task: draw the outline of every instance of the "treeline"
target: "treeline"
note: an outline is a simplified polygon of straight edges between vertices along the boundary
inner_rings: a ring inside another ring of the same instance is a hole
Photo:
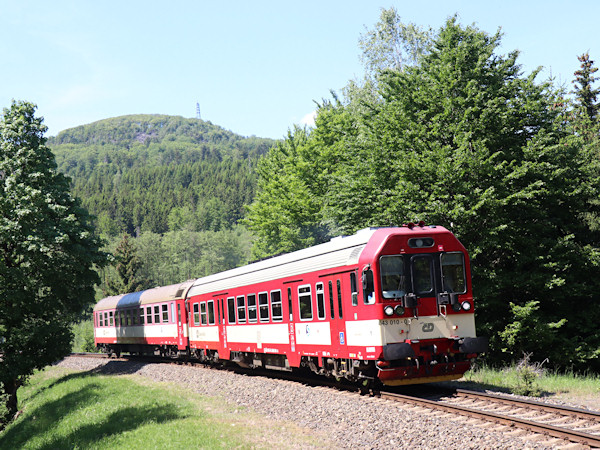
[[[396,225],[418,220],[452,229],[471,254],[478,334],[490,337],[489,361],[519,359],[526,353],[550,366],[600,371],[600,309],[596,308],[600,298],[600,140],[595,69],[588,55],[580,56],[581,68],[575,75],[573,96],[551,81],[537,81],[538,71],[523,75],[516,51],[500,56],[501,33],[490,35],[472,26],[463,26],[453,17],[437,32],[402,23],[395,9],[383,10],[379,24],[360,38],[366,78],[350,82],[343,92],[321,102],[314,130],[293,129],[286,140],[277,144],[260,163],[258,191],[245,222],[257,238],[252,255],[262,257],[319,243],[339,234],[350,234],[363,227]]]
[[[59,170],[71,177],[73,193],[82,200],[82,204],[96,219],[98,233],[115,238],[122,233],[139,236],[142,232],[162,233],[179,230],[202,231],[210,230],[215,231],[232,227],[244,214],[243,205],[252,201],[256,181],[254,169],[258,160],[273,144],[272,140],[253,137],[245,138],[204,121],[179,117],[155,115],[136,115],[109,119],[63,131],[58,136],[49,139],[49,145],[55,154]]]
[[[112,239],[108,249],[115,259],[112,266],[106,268],[101,271],[102,281],[98,295],[105,296],[138,291],[154,287],[178,283],[190,279],[205,276],[239,266],[249,261],[252,239],[248,231],[243,226],[234,226],[233,228],[216,231],[195,231],[185,230],[168,232],[163,234],[144,232],[135,239],[126,234],[120,237]]]

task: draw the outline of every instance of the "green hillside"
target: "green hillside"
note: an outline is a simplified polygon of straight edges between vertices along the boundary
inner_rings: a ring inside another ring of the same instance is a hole
[[[106,236],[116,236],[124,232],[135,235],[145,231],[157,233],[180,230],[199,231],[215,231],[233,226],[244,214],[243,206],[252,200],[256,183],[255,166],[259,158],[274,144],[273,140],[254,137],[244,137],[202,120],[163,115],[130,115],[103,120],[63,131],[58,136],[49,138],[48,144],[55,154],[59,170],[71,177],[74,194],[79,197],[90,213],[97,217],[98,231]]]

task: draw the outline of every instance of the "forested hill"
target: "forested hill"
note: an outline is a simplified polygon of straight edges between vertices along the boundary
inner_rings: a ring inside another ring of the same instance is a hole
[[[113,237],[123,232],[138,234],[143,230],[157,233],[185,229],[193,231],[218,230],[235,224],[244,214],[243,206],[253,199],[256,180],[254,168],[259,158],[274,144],[273,140],[254,137],[244,137],[205,121],[165,115],[128,115],[104,120],[66,130],[47,140],[55,155],[59,170],[72,178],[73,193],[79,197],[90,213],[97,217],[99,232]]]

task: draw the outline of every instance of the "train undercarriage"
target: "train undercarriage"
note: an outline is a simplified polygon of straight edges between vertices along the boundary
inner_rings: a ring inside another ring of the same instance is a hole
[[[429,352],[417,355],[413,352],[401,358],[393,359],[365,360],[311,356],[301,356],[299,369],[307,370],[315,374],[338,380],[344,380],[366,386],[381,384],[393,386],[445,381],[458,379],[470,368],[472,360],[477,354],[457,353],[446,351],[436,354]],[[97,347],[103,352],[118,357],[123,353],[142,356],[158,356],[178,359],[193,360],[208,364],[232,364],[249,369],[261,369],[292,372],[295,368],[290,365],[286,355],[248,352],[231,352],[229,360],[221,359],[217,350],[195,349],[179,350],[176,345],[109,344],[101,344]]]

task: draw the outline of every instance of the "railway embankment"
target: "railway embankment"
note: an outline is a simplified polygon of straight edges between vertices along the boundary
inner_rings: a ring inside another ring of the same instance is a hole
[[[268,425],[268,431],[263,430],[260,442],[247,442],[250,447],[269,447],[268,442],[284,442],[286,448],[391,448],[450,449],[455,448],[536,449],[573,448],[573,444],[542,435],[473,419],[403,404],[393,404],[383,399],[305,386],[299,383],[238,374],[229,372],[181,365],[157,364],[116,360],[75,358],[61,361],[57,366],[104,376],[136,375],[143,384],[150,381],[178,385],[177,395],[181,395],[181,389],[217,399],[230,406],[242,417],[247,414],[250,421],[257,413],[261,418],[261,426]],[[297,433],[312,437],[307,440],[298,440]]]

